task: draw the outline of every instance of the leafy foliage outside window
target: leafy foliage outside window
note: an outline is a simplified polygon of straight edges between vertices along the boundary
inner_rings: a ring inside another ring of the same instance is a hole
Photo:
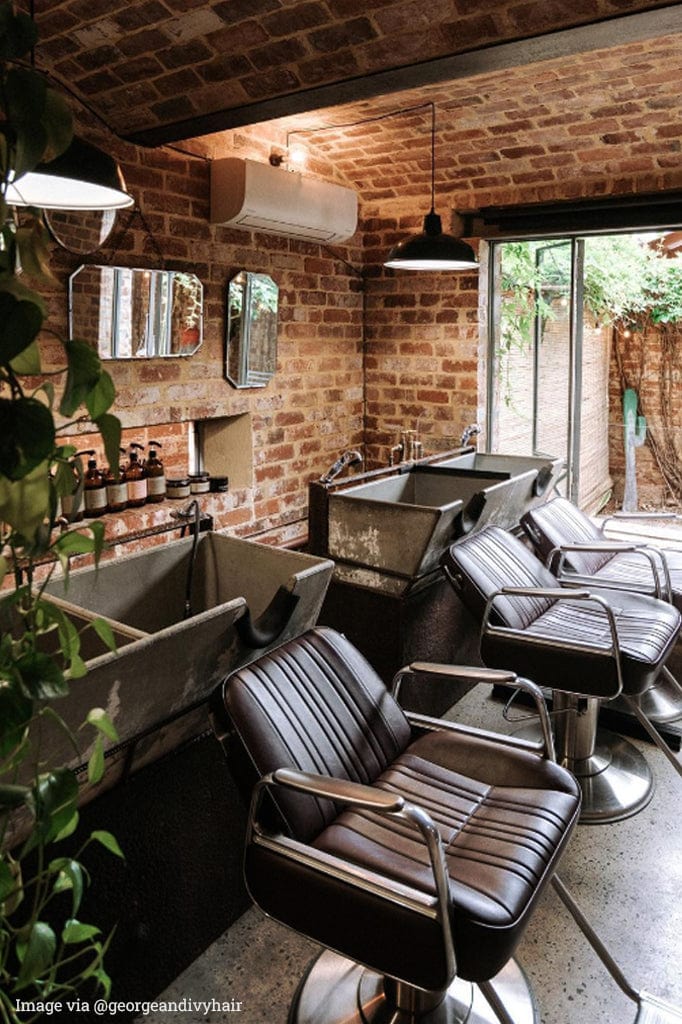
[[[49,282],[48,235],[39,211],[28,211],[19,221],[4,199],[10,180],[20,189],[22,175],[62,152],[71,140],[71,117],[63,100],[25,61],[37,38],[33,21],[6,3],[0,3],[0,580],[14,584],[0,591],[0,979],[0,1022],[11,1024],[25,1019],[17,1013],[17,999],[47,1001],[72,993],[89,978],[107,994],[110,984],[103,962],[107,941],[96,926],[80,920],[79,912],[88,874],[79,857],[89,843],[101,843],[116,856],[122,854],[113,836],[103,831],[92,833],[76,856],[60,855],[59,842],[77,829],[78,782],[68,766],[46,763],[42,738],[48,727],[63,729],[76,752],[79,744],[58,713],[58,701],[68,694],[70,681],[84,675],[86,667],[80,653],[80,636],[72,621],[43,595],[49,568],[39,581],[38,561],[68,566],[72,554],[91,553],[98,559],[103,543],[103,525],[96,522],[83,530],[60,532],[57,528],[58,500],[73,490],[73,447],[60,439],[76,421],[91,420],[101,432],[110,464],[117,467],[121,424],[110,411],[115,389],[91,345],[76,339],[63,341],[64,368],[44,373],[37,337],[45,327],[47,309],[42,297],[25,282]],[[87,775],[92,783],[100,779],[104,769],[103,740],[117,738],[112,724],[101,709],[92,709],[85,724],[93,737]],[[107,646],[114,646],[108,623],[97,619],[93,626]],[[22,823],[20,844],[10,843],[18,820]]]

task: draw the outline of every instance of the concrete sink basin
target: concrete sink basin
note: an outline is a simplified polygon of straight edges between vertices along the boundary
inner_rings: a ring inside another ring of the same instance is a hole
[[[350,487],[329,495],[328,528],[328,552],[335,559],[410,577],[417,577],[436,567],[441,553],[462,530],[458,525],[465,510],[476,493],[486,486],[495,486],[499,481],[494,477],[485,477],[425,466],[418,466],[404,473]]]
[[[116,636],[118,651],[109,652],[91,629],[84,634],[87,675],[71,682],[71,694],[60,703],[60,712],[74,731],[91,707],[104,707],[114,722],[121,741],[107,750],[110,767],[105,776],[107,786],[126,773],[150,762],[208,728],[206,700],[218,681],[232,668],[252,660],[264,650],[302,632],[316,622],[334,566],[330,560],[210,532],[201,534],[192,560],[193,538],[178,541],[72,573],[66,589],[63,580],[50,581],[46,595],[59,604],[79,628],[97,615],[108,620]],[[48,741],[65,763],[79,764],[62,736],[56,732]],[[191,583],[189,617],[185,617],[188,579]]]

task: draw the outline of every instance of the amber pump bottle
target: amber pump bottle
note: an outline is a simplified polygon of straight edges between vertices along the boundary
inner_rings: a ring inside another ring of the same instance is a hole
[[[127,487],[127,475],[124,467],[121,463],[117,480],[112,467],[109,467],[105,476],[105,480],[107,495],[107,503],[109,512],[119,512],[125,510],[128,504]],[[125,449],[121,448],[120,453],[125,456]]]
[[[141,507],[145,504],[147,497],[147,477],[145,468],[139,460],[138,450],[143,451],[143,445],[132,443],[126,474],[127,478],[127,502],[129,507]]]
[[[146,462],[147,482],[147,501],[151,503],[158,503],[164,501],[166,494],[166,485],[165,472],[163,463],[157,454],[156,449],[162,447],[161,443],[150,439],[150,446],[149,457]]]
[[[88,462],[88,467],[84,477],[84,494],[85,516],[91,518],[103,515],[107,510],[107,494],[104,475],[97,467],[96,458],[90,458]]]

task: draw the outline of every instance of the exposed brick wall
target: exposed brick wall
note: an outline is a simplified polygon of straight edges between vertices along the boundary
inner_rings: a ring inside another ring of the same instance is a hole
[[[117,389],[115,410],[126,429],[126,439],[161,439],[169,472],[187,472],[186,421],[249,414],[253,433],[254,486],[209,499],[218,526],[287,543],[306,534],[307,481],[320,475],[345,447],[363,447],[362,280],[347,264],[360,265],[359,245],[355,243],[328,251],[315,244],[209,225],[209,163],[167,149],[149,151],[113,144],[121,157],[129,189],[136,197],[153,237],[149,235],[140,217],[123,211],[110,241],[96,254],[82,259],[55,248],[53,264],[60,287],[50,294],[49,327],[63,335],[66,331],[66,278],[81,262],[158,267],[162,256],[167,268],[194,272],[204,284],[204,342],[194,357],[106,362]],[[277,373],[264,389],[236,390],[224,379],[224,359],[227,285],[230,278],[243,269],[269,274],[280,287]],[[262,157],[272,143],[260,132],[250,140],[241,132],[234,146],[239,155]],[[46,333],[42,346],[47,366],[61,365],[60,344]],[[76,439],[80,447],[91,447],[91,438]],[[128,514],[131,526],[137,523],[134,515]]]
[[[464,426],[481,419],[478,374],[480,352],[477,273],[429,274],[384,270],[381,265],[391,246],[407,235],[421,230],[421,221],[416,217],[392,218],[371,217],[365,224],[365,256],[368,274],[365,318],[367,413],[366,425],[367,457],[372,464],[386,464],[390,448],[399,438],[400,430],[418,428],[426,453],[457,446]]]
[[[654,326],[642,334],[634,331],[625,338],[621,333],[617,343],[620,360],[620,367],[615,358],[615,345],[611,361],[610,394],[611,415],[609,436],[611,469],[614,480],[614,501],[618,507],[622,503],[625,479],[625,460],[622,404],[623,386],[622,368],[626,384],[637,391],[641,411],[647,418],[647,438],[644,445],[635,449],[638,502],[642,508],[661,508],[668,504],[678,506],[681,498],[671,492],[654,457],[650,443],[651,433],[661,445],[665,439],[660,384],[664,370],[660,335]],[[673,369],[673,396],[665,417],[678,458],[682,452],[679,439],[682,435],[682,395],[679,388],[682,371],[678,355],[678,364]]]

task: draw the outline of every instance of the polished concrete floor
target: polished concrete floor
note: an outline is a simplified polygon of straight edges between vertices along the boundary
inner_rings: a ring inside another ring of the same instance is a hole
[[[657,786],[651,803],[637,815],[616,824],[578,827],[558,871],[634,986],[682,1007],[682,846],[681,811],[682,783],[660,753],[648,744],[637,742],[653,768]],[[158,998],[239,1001],[241,1008],[171,1015],[163,1012],[143,1018],[147,1024],[224,1024],[286,1024],[289,1003],[299,978],[317,949],[313,944],[250,909]],[[518,958],[534,986],[542,1024],[633,1024],[638,1008],[618,990],[552,889],[547,891],[536,911],[518,951]],[[457,705],[450,717],[486,727],[510,728],[500,719],[500,704],[479,688]]]

